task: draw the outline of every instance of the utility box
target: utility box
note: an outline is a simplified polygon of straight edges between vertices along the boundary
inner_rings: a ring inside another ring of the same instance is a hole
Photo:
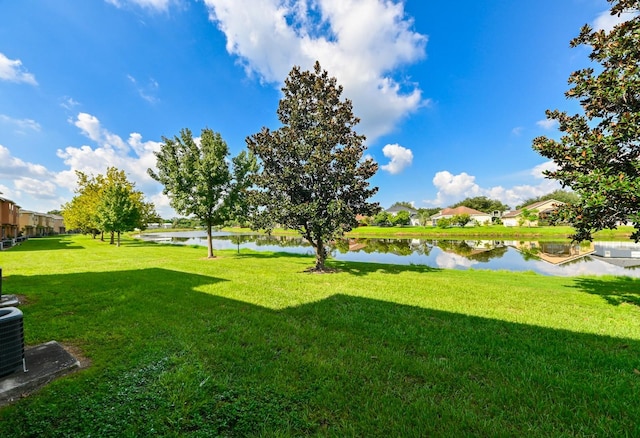
[[[14,307],[0,308],[0,377],[11,374],[23,366],[24,369],[24,343],[23,312]]]

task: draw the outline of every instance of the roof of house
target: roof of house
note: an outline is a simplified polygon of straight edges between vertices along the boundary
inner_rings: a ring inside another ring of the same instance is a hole
[[[464,214],[468,214],[471,216],[475,216],[479,215],[486,216],[489,214],[464,206],[460,206],[455,208],[446,208],[442,210],[438,213],[432,216],[451,216]]]
[[[536,210],[543,205],[549,203],[561,205],[565,203],[552,199],[548,199],[550,200],[539,201],[525,206],[520,209],[511,211],[506,213],[501,217],[506,218],[510,218],[519,216],[522,212],[523,209],[532,210]],[[547,211],[552,210],[552,208],[542,210]]]

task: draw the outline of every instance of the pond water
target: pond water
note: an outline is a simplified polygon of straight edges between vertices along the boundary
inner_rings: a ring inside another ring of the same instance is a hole
[[[640,245],[632,242],[588,242],[581,245],[571,244],[566,241],[546,241],[469,239],[463,240],[433,239],[355,238],[338,240],[330,248],[330,257],[337,260],[407,265],[411,264],[450,269],[477,269],[523,271],[532,271],[546,275],[566,276],[589,275],[619,275],[640,277]],[[240,234],[216,232],[213,237],[214,250],[227,249],[283,252],[313,255],[315,250],[301,237]],[[206,234],[201,231],[142,234],[138,237],[145,240],[186,245],[206,245]]]

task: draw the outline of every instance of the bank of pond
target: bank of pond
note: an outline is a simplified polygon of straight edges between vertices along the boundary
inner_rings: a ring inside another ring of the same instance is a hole
[[[466,239],[398,238],[345,238],[329,243],[330,257],[337,260],[407,265],[423,265],[436,268],[457,269],[473,269],[531,271],[546,275],[568,276],[589,275],[610,275],[640,277],[640,245],[629,241],[597,241],[578,244],[565,240],[496,239],[475,237]],[[213,234],[213,250],[248,250],[292,253],[314,255],[314,250],[303,238],[295,236],[234,233],[221,231]],[[202,230],[143,234],[136,236],[146,241],[185,245],[207,245],[206,235]]]

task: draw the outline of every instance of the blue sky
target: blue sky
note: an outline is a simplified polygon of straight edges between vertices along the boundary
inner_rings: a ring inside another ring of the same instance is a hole
[[[531,149],[532,139],[540,135],[558,138],[557,127],[544,121],[546,108],[579,112],[577,104],[564,98],[570,72],[588,66],[587,48],[569,49],[569,42],[585,23],[604,28],[612,25],[606,0],[461,0],[455,3],[426,0],[25,0],[0,3],[0,192],[26,209],[44,212],[58,208],[73,197],[76,169],[93,175],[105,173],[108,165],[122,169],[165,218],[176,216],[161,193],[162,187],[147,176],[146,169],[155,165],[154,151],[159,149],[163,136],[172,137],[187,127],[197,135],[205,126],[221,133],[234,155],[246,148],[245,138],[264,127],[279,128],[276,112],[282,82],[294,64],[309,70],[317,59],[344,88],[344,96],[354,101],[354,114],[362,119],[357,132],[367,135],[367,151],[381,166],[372,183],[380,188],[374,199],[386,208],[396,201],[411,201],[417,207],[444,207],[470,196],[489,196],[513,207],[524,199],[548,193],[559,186],[541,177],[541,170],[551,165]]]

